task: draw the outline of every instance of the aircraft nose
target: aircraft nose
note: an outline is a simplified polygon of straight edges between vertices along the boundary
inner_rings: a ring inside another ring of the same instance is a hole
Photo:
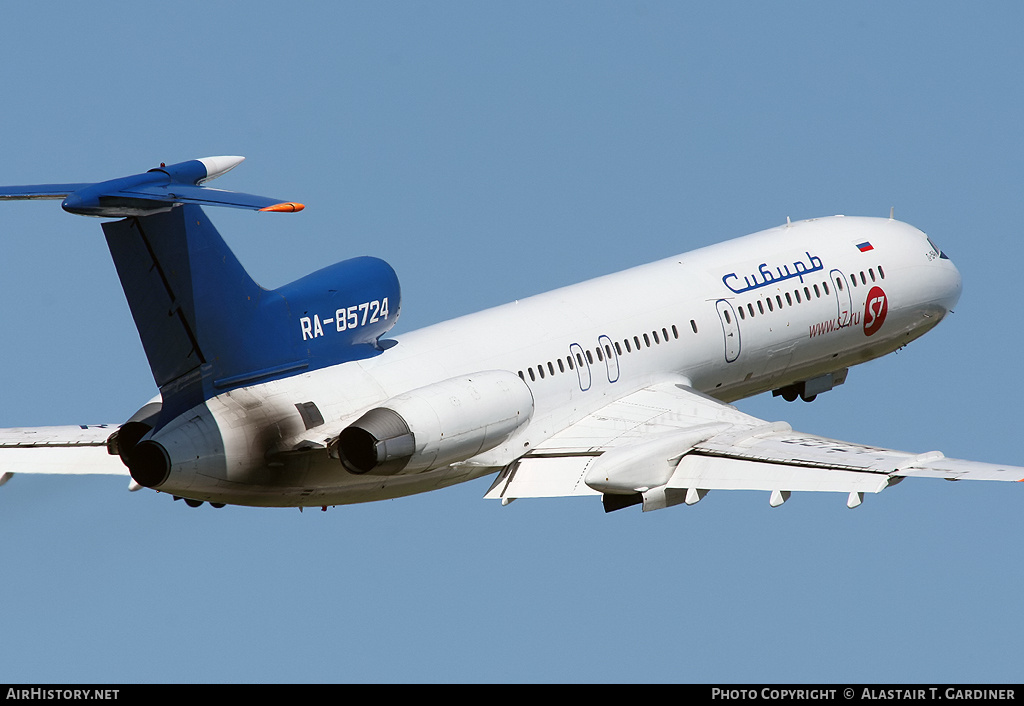
[[[945,309],[948,314],[955,307],[962,293],[962,278],[960,272],[948,257],[944,253],[935,261],[940,273],[936,279],[937,289],[937,300]]]

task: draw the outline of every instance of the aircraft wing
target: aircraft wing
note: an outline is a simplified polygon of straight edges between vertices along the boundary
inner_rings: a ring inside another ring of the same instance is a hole
[[[107,450],[107,439],[113,431],[117,429],[117,425],[83,425],[0,429],[0,486],[16,473],[59,474],[95,474],[128,475],[128,470],[121,461],[119,456],[109,454]]]
[[[909,476],[985,480],[1023,480],[1024,468],[944,458],[940,451],[916,454],[846,442],[795,431],[785,422],[767,423],[681,384],[665,383],[646,388],[611,403],[547,440],[500,473],[485,497],[507,501],[518,498],[603,494],[606,511],[642,502],[644,511],[700,500],[710,490],[758,490],[770,492],[773,507],[783,503],[793,491],[848,492],[848,507],[859,506],[865,492],[879,492]]]

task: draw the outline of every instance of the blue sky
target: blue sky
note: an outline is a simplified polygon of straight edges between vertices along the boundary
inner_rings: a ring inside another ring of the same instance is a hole
[[[926,231],[961,268],[965,291],[955,315],[898,354],[852,369],[846,384],[808,406],[763,396],[739,404],[742,410],[810,432],[907,450],[1022,465],[1019,294],[1022,253],[1022,6],[1018,3],[681,3],[613,3],[297,3],[174,3],[19,4],[5,9],[0,38],[4,78],[0,183],[103,180],[194,157],[241,153],[248,161],[215,185],[305,202],[308,210],[292,217],[218,209],[209,215],[257,281],[275,287],[337,260],[368,253],[390,261],[403,286],[402,331],[796,219],[833,214],[896,216]],[[1019,681],[1024,638],[1020,525],[1024,486],[910,480],[847,510],[842,496],[802,494],[773,511],[765,493],[713,493],[697,506],[605,515],[596,500],[483,501],[488,479],[413,498],[319,511],[190,508],[150,491],[129,494],[121,478],[16,477],[0,489],[0,682],[502,681],[895,682]],[[69,217],[52,202],[0,206],[1,426],[122,422],[156,392],[96,219]]]

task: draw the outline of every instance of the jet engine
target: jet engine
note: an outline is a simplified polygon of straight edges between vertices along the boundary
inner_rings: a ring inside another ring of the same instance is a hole
[[[511,372],[494,370],[462,376],[429,385],[392,398],[366,413],[341,433],[336,442],[336,450],[345,468],[353,474],[389,475],[418,473],[462,461],[499,446],[527,423],[532,416],[534,408],[532,392],[523,380]]]

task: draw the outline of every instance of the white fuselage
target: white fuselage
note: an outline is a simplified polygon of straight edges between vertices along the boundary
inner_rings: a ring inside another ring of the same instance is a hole
[[[852,217],[833,217],[792,223],[400,335],[381,355],[221,394],[154,434],[156,441],[182,434],[222,441],[207,453],[184,454],[162,491],[202,500],[264,506],[327,505],[369,501],[423,492],[491,473],[515,461],[540,443],[615,399],[662,381],[677,380],[726,402],[816,379],[896,350],[934,327],[955,304],[962,288],[959,272],[918,229],[894,220]],[[413,474],[383,476],[351,474],[326,448],[342,429],[391,398],[453,378],[483,371],[509,371],[522,379],[533,398],[532,415],[502,443],[468,459]],[[296,405],[313,401],[324,422],[309,428]]]

